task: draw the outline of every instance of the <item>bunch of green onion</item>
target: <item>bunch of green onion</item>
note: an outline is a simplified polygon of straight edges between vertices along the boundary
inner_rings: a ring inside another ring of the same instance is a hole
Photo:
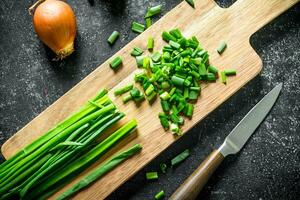
[[[107,90],[101,90],[96,97],[92,99],[78,111],[68,118],[63,121],[9,159],[0,165],[0,199],[9,199],[13,198],[30,199],[43,199],[55,192],[79,173],[85,169],[102,156],[122,139],[131,133],[137,124],[135,120],[130,121],[105,139],[95,145],[95,141],[111,126],[124,117],[124,114],[119,112],[106,94]]]

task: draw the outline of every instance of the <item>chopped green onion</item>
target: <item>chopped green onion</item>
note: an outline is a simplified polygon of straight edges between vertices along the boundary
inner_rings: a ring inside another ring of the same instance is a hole
[[[136,60],[138,68],[139,67],[143,67],[143,61],[145,57],[146,56],[141,55],[140,56],[136,56]]]
[[[157,6],[152,7],[148,9],[146,14],[145,17],[146,18],[148,18],[158,14],[161,12],[161,8],[162,6],[161,5],[157,5]]]
[[[186,116],[191,118],[193,114],[194,107],[193,104],[187,104],[187,109]]]
[[[171,165],[174,166],[178,165],[180,163],[186,159],[190,154],[188,149],[187,149],[175,157],[171,160]]]
[[[161,59],[161,53],[157,51],[158,52],[154,52],[151,57],[151,58],[153,61],[154,62],[159,62]]]
[[[154,180],[158,179],[158,173],[156,172],[147,172],[146,175],[146,179],[149,180]]]
[[[169,33],[165,31],[162,33],[162,36],[163,40],[167,41],[165,42],[174,41],[175,43],[176,39],[176,38]]]
[[[150,65],[150,58],[148,57],[144,57],[143,62],[143,68],[148,69]]]
[[[164,112],[169,112],[170,108],[168,101],[164,100],[161,100],[161,105]]]
[[[155,195],[155,200],[161,200],[165,195],[164,191],[162,190]]]
[[[132,84],[125,86],[114,91],[114,93],[116,96],[119,95],[123,94],[129,91],[133,88],[133,84]]]
[[[113,45],[119,36],[119,32],[115,31],[114,30],[110,36],[109,36],[108,40],[107,40],[110,45]]]
[[[110,63],[110,67],[114,70],[118,68],[122,63],[122,60],[120,56],[117,56],[117,57],[113,59]]]
[[[164,129],[167,130],[169,129],[169,123],[167,115],[166,115],[163,113],[159,113],[159,116],[160,122]]]
[[[161,88],[165,90],[169,88],[170,88],[170,86],[169,82],[165,81],[161,83]]]
[[[209,65],[208,67],[208,71],[214,74],[217,74],[218,73],[218,69],[216,67]]]
[[[131,95],[133,99],[135,99],[141,96],[141,93],[139,89],[138,88],[134,88],[130,91],[130,95]]]
[[[147,47],[149,51],[152,51],[154,47],[154,41],[153,37],[149,37],[148,40]]]
[[[165,174],[167,170],[167,165],[165,163],[161,163],[160,166],[160,168],[163,174],[164,173]]]
[[[217,52],[221,55],[225,50],[227,46],[228,45],[224,42],[221,42],[218,47],[217,50]]]
[[[178,125],[174,123],[173,122],[170,126],[170,127],[172,134],[181,135],[181,131]]]
[[[132,96],[129,94],[125,96],[122,98],[123,103],[127,103],[128,101],[132,100]]]
[[[169,32],[172,36],[173,36],[178,39],[181,39],[183,37],[181,31],[177,28],[172,30]]]
[[[207,73],[204,77],[203,79],[209,81],[215,81],[216,79],[216,78],[215,74],[211,73]]]
[[[160,93],[160,98],[163,100],[167,100],[171,97],[169,93],[167,91],[163,92],[161,95]]]
[[[169,41],[169,45],[175,49],[179,49],[180,48],[180,44],[171,40]]]
[[[227,83],[227,81],[226,78],[227,80],[225,72],[223,70],[221,73],[221,82],[225,84]]]
[[[199,93],[197,91],[191,90],[189,94],[189,99],[192,100],[197,100],[198,98]]]
[[[171,80],[174,85],[181,86],[184,84],[185,79],[181,78],[177,76],[173,75],[171,79]]]
[[[151,83],[145,91],[146,96],[148,96],[152,94],[155,90],[154,86],[153,86]]]
[[[152,92],[150,95],[146,96],[147,100],[150,102],[154,100],[157,94],[156,92]]]
[[[229,76],[232,75],[236,75],[236,70],[234,69],[225,69],[224,71],[225,75]]]
[[[164,61],[168,62],[168,60],[169,62],[171,58],[171,54],[169,52],[165,52],[164,51],[163,56]]]
[[[131,55],[137,57],[135,56],[140,56],[143,52],[143,50],[142,49],[138,47],[134,47],[132,51],[131,50]]]
[[[135,22],[133,22],[132,25],[131,29],[133,29],[131,30],[137,33],[141,33],[145,30],[145,26],[142,24]]]
[[[146,18],[145,20],[146,28],[148,28],[152,25],[152,21],[151,18]]]
[[[199,73],[202,77],[203,76],[207,74],[206,68],[204,63],[201,63],[199,66]]]

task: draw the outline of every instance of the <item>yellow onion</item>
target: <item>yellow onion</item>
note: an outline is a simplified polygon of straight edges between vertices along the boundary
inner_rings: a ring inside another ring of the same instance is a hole
[[[39,0],[33,7],[28,10],[31,11],[34,9],[33,18],[33,22],[35,31],[42,42],[47,45],[50,49],[54,51],[59,59],[61,59],[71,54],[74,50],[74,41],[76,33],[76,19],[73,11],[71,7],[65,2],[58,0]]]

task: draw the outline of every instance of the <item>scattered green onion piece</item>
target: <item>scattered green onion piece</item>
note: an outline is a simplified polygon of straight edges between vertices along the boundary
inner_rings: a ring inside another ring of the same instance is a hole
[[[125,86],[114,91],[114,93],[116,96],[119,95],[123,94],[129,91],[133,88],[133,84],[132,84]]]
[[[218,47],[217,50],[217,52],[221,55],[225,50],[227,46],[228,45],[224,42],[221,42]]]
[[[180,48],[180,44],[171,40],[169,41],[169,45],[175,49],[179,49]]]
[[[148,40],[147,47],[149,51],[152,51],[154,47],[154,41],[153,37],[149,37]]]
[[[193,104],[187,104],[187,109],[186,116],[191,118],[193,114],[194,106]]]
[[[131,55],[137,57],[135,56],[140,56],[143,52],[141,48],[137,47],[134,47],[132,51],[131,50]]]
[[[225,69],[224,71],[225,75],[229,76],[232,75],[236,75],[236,70],[234,69]]]
[[[157,6],[152,7],[148,9],[146,14],[144,18],[148,18],[158,14],[161,12],[161,8],[162,6],[161,5],[157,5]]]
[[[174,166],[175,166],[184,161],[190,154],[188,149],[187,149],[175,157],[171,160],[171,165]]]
[[[208,71],[214,74],[217,74],[218,73],[218,69],[216,67],[209,65],[208,67]]]
[[[152,24],[152,19],[150,18],[146,18],[145,20],[146,28],[149,28]]]
[[[129,94],[125,96],[122,98],[123,103],[127,103],[128,101],[132,100],[132,96]]]
[[[164,191],[162,190],[155,195],[155,200],[161,200],[165,195]]]
[[[165,174],[167,170],[167,165],[165,163],[161,163],[160,166],[160,168],[163,174],[164,173]]]
[[[169,112],[170,108],[168,101],[164,100],[161,100],[161,105],[164,112]]]
[[[114,30],[110,36],[109,36],[108,40],[107,40],[110,45],[113,45],[119,36],[119,32],[115,31]]]
[[[177,39],[173,36],[167,32],[165,30],[162,34],[163,41],[164,40],[167,42],[172,41],[176,42]]]
[[[161,95],[160,93],[160,98],[163,100],[167,100],[171,97],[169,93],[167,91],[163,92]]]
[[[158,179],[158,173],[156,172],[147,172],[146,175],[146,179],[149,180],[154,180]]]
[[[221,74],[221,82],[225,84],[227,83],[227,80],[226,75],[224,71],[222,71]]]
[[[113,59],[110,63],[110,67],[114,70],[118,68],[122,63],[122,60],[120,56],[117,56],[117,57]]]
[[[135,22],[133,22],[132,25],[131,30],[132,28],[132,31],[137,33],[141,33],[145,30],[145,26],[142,24]]]

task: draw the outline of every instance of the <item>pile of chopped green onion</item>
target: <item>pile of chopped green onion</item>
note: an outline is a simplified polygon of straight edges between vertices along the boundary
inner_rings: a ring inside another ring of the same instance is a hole
[[[119,95],[128,92],[130,93],[123,97],[124,104],[131,100],[140,101],[146,98],[150,103],[159,95],[163,112],[158,114],[161,124],[166,131],[170,129],[173,134],[180,135],[181,131],[180,127],[184,124],[185,119],[182,117],[192,118],[194,109],[194,104],[197,100],[201,91],[201,83],[206,82],[215,82],[219,76],[217,68],[209,64],[209,56],[207,51],[202,48],[197,38],[193,36],[189,39],[184,37],[179,29],[174,29],[168,32],[164,31],[162,34],[162,39],[169,43],[163,47],[162,52],[156,51],[149,56],[143,55],[143,51],[138,47],[133,48],[131,55],[136,58],[137,67],[142,69],[141,73],[135,74],[134,80],[142,86],[144,94],[137,88],[131,84],[117,90],[114,94]],[[236,75],[236,70],[232,69],[227,69],[221,72],[221,81],[226,84],[226,75]],[[154,45],[153,37],[149,37],[147,45],[148,50],[152,52]]]
[[[60,123],[55,127],[17,153],[17,154],[0,165],[0,199],[9,199],[13,198],[30,199],[45,198],[56,191],[82,171],[84,170],[105,154],[109,150],[134,130],[137,124],[135,120],[130,121],[105,139],[95,145],[96,140],[110,127],[124,117],[124,114],[118,111],[115,106],[108,97],[106,90],[101,90],[97,96],[92,99],[78,111],[71,116]]]

